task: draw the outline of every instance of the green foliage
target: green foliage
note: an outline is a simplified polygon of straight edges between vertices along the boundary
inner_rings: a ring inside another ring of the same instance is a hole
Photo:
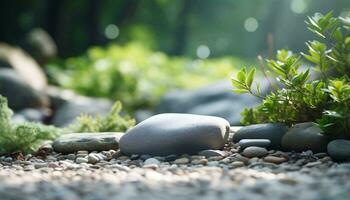
[[[254,108],[246,109],[242,112],[242,124],[248,124],[268,122],[281,122],[291,125],[298,122],[313,121],[317,122],[324,132],[333,136],[350,134],[350,85],[349,81],[350,71],[350,18],[335,18],[331,12],[325,15],[317,14],[313,17],[309,17],[307,21],[308,28],[322,38],[325,42],[315,41],[307,42],[308,53],[301,53],[301,55],[296,55],[286,50],[282,50],[278,51],[275,60],[267,60],[268,67],[272,71],[272,75],[278,83],[275,91],[270,92],[267,96],[263,97],[260,93],[259,84],[254,91],[252,85],[254,77],[255,69],[251,69],[249,73],[244,69],[237,73],[237,77],[232,79],[232,84],[236,88],[234,91],[242,93],[249,93],[263,99],[262,104]],[[320,72],[321,76],[319,80],[310,81],[310,68],[302,71],[298,68],[305,63],[301,60],[301,56],[314,64],[316,70]]]
[[[220,59],[200,60],[194,60],[178,57],[169,57],[165,54],[160,52],[154,52],[137,43],[129,43],[128,45],[122,46],[113,44],[105,48],[99,47],[94,47],[88,50],[87,54],[82,56],[68,59],[60,63],[58,62],[47,66],[52,82],[65,88],[72,89],[84,95],[102,97],[107,97],[116,100],[120,100],[126,108],[130,111],[140,107],[144,107],[153,106],[165,92],[171,89],[182,88],[195,88],[226,77],[234,69],[234,66],[243,64],[244,62],[238,59],[224,58]]]
[[[129,127],[131,127],[135,125],[135,120],[128,117],[129,116],[123,116],[125,117],[120,116],[120,112],[122,108],[122,106],[121,102],[117,101],[113,106],[109,114],[108,115],[104,117],[98,116],[94,118],[88,115],[81,115],[78,119],[79,124],[75,127],[72,128],[74,132],[122,132],[126,131]]]
[[[58,129],[52,126],[46,126],[41,124],[35,123],[12,124],[11,121],[12,111],[8,108],[7,99],[0,95],[0,154],[4,154],[19,151],[27,153],[36,150],[43,141],[53,139],[58,135],[59,131]]]

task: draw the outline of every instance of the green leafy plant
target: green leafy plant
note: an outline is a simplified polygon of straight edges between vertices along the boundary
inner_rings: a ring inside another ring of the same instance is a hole
[[[215,80],[224,79],[235,67],[247,63],[241,59],[233,58],[207,59],[203,60],[197,59],[189,59],[181,57],[170,57],[161,52],[155,52],[138,43],[132,42],[122,46],[115,44],[111,44],[106,47],[93,47],[88,50],[86,54],[78,57],[69,58],[60,62],[59,61],[49,64],[46,68],[51,78],[51,82],[65,88],[73,90],[81,94],[89,96],[105,97],[116,100],[120,100],[123,104],[128,112],[131,112],[138,108],[151,107],[155,105],[163,94],[171,89],[186,88],[190,89],[208,84]]]
[[[75,132],[122,132],[126,131],[129,127],[131,127],[135,125],[135,120],[130,118],[129,116],[120,116],[120,111],[122,110],[122,106],[121,102],[117,101],[113,106],[110,112],[107,116],[104,117],[98,116],[94,118],[89,115],[84,114],[79,117],[78,118],[78,125],[74,126],[73,126],[72,130]]]
[[[242,69],[232,81],[233,86],[235,87],[234,91],[240,93],[249,93],[262,99],[262,104],[254,108],[247,108],[242,113],[242,124],[249,124],[269,122],[281,122],[290,125],[300,122],[311,121],[317,122],[319,126],[323,129],[325,134],[336,136],[350,134],[350,85],[349,81],[350,71],[350,18],[333,17],[332,11],[325,15],[316,13],[314,17],[309,17],[307,21],[308,28],[323,40],[322,42],[316,40],[307,42],[308,52],[298,55],[286,50],[277,51],[276,60],[266,60],[268,66],[271,71],[271,75],[277,83],[273,85],[275,89],[264,97],[260,92],[260,87],[258,83],[253,88],[253,83],[255,72],[254,68],[249,71]],[[303,57],[308,61],[314,64],[314,69],[320,73],[319,79],[313,80],[310,79],[310,68],[301,71],[299,67],[306,64]]]
[[[8,107],[7,98],[0,96],[0,154],[5,154],[14,152],[18,151],[26,153],[33,152],[41,145],[43,141],[53,139],[59,134],[60,130],[52,126],[46,126],[41,124],[35,123],[31,123],[15,124],[11,123],[11,117],[13,113]]]

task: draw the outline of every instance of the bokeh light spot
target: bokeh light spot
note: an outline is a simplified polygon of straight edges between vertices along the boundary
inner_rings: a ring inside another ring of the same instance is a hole
[[[209,57],[211,52],[210,51],[209,47],[206,45],[201,45],[199,46],[198,47],[196,53],[199,58],[204,59],[208,58]]]
[[[118,37],[119,33],[119,28],[114,24],[110,24],[106,26],[105,30],[105,34],[106,38],[110,39],[114,39]]]
[[[247,18],[244,22],[244,27],[246,30],[246,31],[250,32],[254,32],[256,31],[258,27],[258,23],[257,19],[253,18],[254,17],[251,17]]]
[[[291,3],[290,8],[291,6],[291,9],[294,13],[301,14],[306,12],[307,10],[308,5],[307,4],[305,1],[306,0],[292,0]]]

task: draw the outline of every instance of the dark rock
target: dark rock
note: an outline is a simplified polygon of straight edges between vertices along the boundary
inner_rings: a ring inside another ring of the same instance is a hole
[[[265,148],[252,146],[251,147],[247,147],[242,153],[242,155],[249,158],[258,157],[258,158],[266,156],[268,153],[268,152]]]
[[[119,141],[123,133],[114,133],[78,133],[66,134],[61,136],[55,140],[52,146],[56,152],[63,153],[70,153],[84,150],[87,151],[102,151],[114,149],[118,149],[119,145]]]
[[[334,140],[329,143],[327,147],[328,154],[330,155],[332,159],[342,161],[350,161],[350,141],[348,140],[342,140],[338,139],[340,140]]]
[[[136,126],[128,131],[120,140],[120,148],[123,153],[128,155],[135,154],[145,154],[165,156],[166,155],[175,154],[180,155],[186,153],[196,153],[202,150],[211,149],[217,150],[223,148],[228,136],[229,130],[229,123],[224,119],[217,117],[196,115],[184,114],[176,114],[160,114],[152,117],[140,123]]]
[[[260,99],[258,99],[250,95],[246,95],[238,94],[232,92],[232,87],[229,81],[221,81],[204,87],[199,89],[191,90],[182,90],[174,91],[170,92],[165,95],[156,109],[156,113],[188,113],[193,114],[208,115],[220,117],[227,119],[231,125],[236,125],[240,124],[240,112],[246,107],[251,107],[256,105],[260,103]],[[263,81],[262,91],[267,90],[267,84]]]
[[[287,130],[287,126],[277,123],[270,123],[266,124],[259,124],[247,126],[243,127],[236,132],[233,136],[233,142],[236,143],[243,139],[265,139],[270,140],[271,144],[270,147],[276,149],[280,149],[281,147],[281,141],[283,136],[286,132]]]
[[[283,136],[282,143],[282,148],[286,150],[293,151],[298,151],[298,152],[310,150],[314,153],[322,152],[326,152],[327,148],[327,145],[328,141],[326,136],[322,134],[322,130],[312,122],[307,122],[305,123],[301,123],[294,126],[289,129],[287,133]]]
[[[26,108],[34,108],[49,107],[49,100],[47,96],[43,93],[33,88],[24,81],[14,70],[10,69],[0,69],[0,94],[8,98],[9,107],[15,110],[20,110]]]
[[[69,101],[61,106],[56,112],[53,118],[51,123],[56,126],[61,127],[63,127],[76,122],[76,118],[82,114],[82,113],[91,115],[93,116],[100,115],[102,116],[108,114],[113,104],[112,102],[106,99],[92,98],[90,98],[79,96]]]
[[[242,149],[244,149],[251,146],[264,147],[269,147],[271,145],[271,141],[267,139],[243,139],[239,141],[238,144]]]
[[[176,155],[167,155],[169,156],[165,156],[164,161],[166,162],[170,162],[175,160],[179,157]]]

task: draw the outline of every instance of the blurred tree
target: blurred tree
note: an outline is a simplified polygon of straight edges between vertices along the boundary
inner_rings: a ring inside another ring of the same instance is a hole
[[[269,47],[267,41],[268,34],[273,41],[275,48],[287,47],[295,51],[300,51],[305,47],[301,41],[312,39],[304,27],[303,21],[307,15],[311,15],[315,12],[325,12],[333,9],[336,15],[350,10],[350,0],[319,1],[315,0],[249,0],[222,0],[218,1],[206,0],[180,0],[176,1],[166,0],[105,0],[101,1],[95,0],[77,0],[73,1],[61,0],[13,0],[0,2],[0,41],[26,46],[25,36],[34,28],[42,28],[50,34],[57,44],[59,55],[65,57],[83,53],[90,45],[103,45],[110,42],[126,43],[134,40],[141,41],[147,46],[176,55],[196,56],[196,49],[203,44],[208,47],[212,57],[234,54],[240,56],[252,57],[258,54],[267,54]]]

